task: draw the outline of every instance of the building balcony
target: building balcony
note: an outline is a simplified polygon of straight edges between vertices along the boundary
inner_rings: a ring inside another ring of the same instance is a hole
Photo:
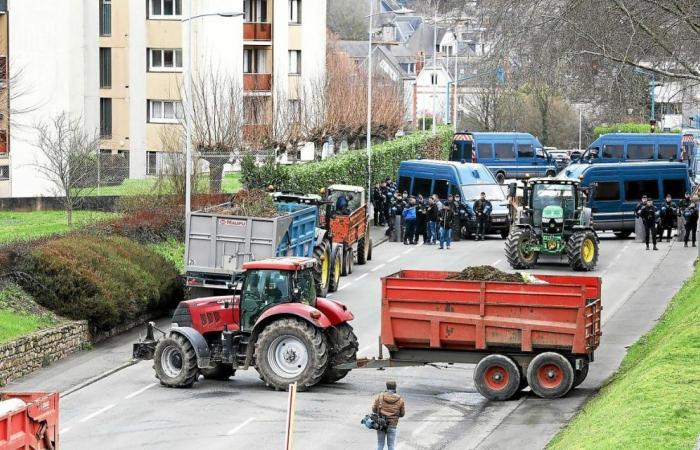
[[[272,23],[254,22],[246,22],[243,26],[243,37],[244,41],[272,41]]]
[[[243,140],[247,142],[256,141],[261,141],[268,137],[272,135],[272,126],[269,124],[244,124],[242,127],[242,132]]]
[[[244,73],[243,78],[243,90],[246,92],[270,92],[272,88],[272,75],[269,73]]]

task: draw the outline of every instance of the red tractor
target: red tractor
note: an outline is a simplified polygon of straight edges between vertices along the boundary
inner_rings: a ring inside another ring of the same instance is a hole
[[[238,370],[255,367],[264,382],[275,389],[284,390],[292,383],[297,382],[299,390],[305,390],[319,383],[332,383],[344,377],[350,370],[336,369],[337,364],[354,361],[358,347],[357,338],[348,322],[355,317],[342,303],[317,297],[314,279],[314,259],[302,257],[280,257],[245,263],[240,295],[203,298],[181,302],[174,313],[171,330],[158,340],[153,335],[155,327],[150,323],[145,341],[134,344],[134,357],[140,359],[154,359],[156,376],[163,385],[170,387],[191,387],[201,374],[208,379],[226,380]]]

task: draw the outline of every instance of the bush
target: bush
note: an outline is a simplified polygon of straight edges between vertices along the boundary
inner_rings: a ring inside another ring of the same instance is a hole
[[[242,165],[242,180],[247,188],[264,188],[269,185],[274,185],[276,189],[289,190],[300,192],[318,192],[320,188],[336,183],[349,184],[363,187],[367,185],[367,157],[364,149],[351,151],[317,162],[287,166],[282,166],[269,161],[260,166],[256,165],[252,158],[247,158]],[[433,139],[430,133],[416,133],[389,141],[372,147],[372,179],[377,182],[387,177],[396,178],[400,162],[418,157],[435,158],[436,148],[440,149],[440,159],[446,159],[452,140],[452,132],[450,128],[440,127],[437,137]],[[440,140],[437,146],[435,140]]]
[[[177,280],[177,269],[158,254],[137,243],[122,237],[85,235],[69,236],[42,243],[27,253],[17,262],[15,270],[25,275],[17,280],[40,304],[61,315],[73,319],[88,319],[93,332],[105,331],[127,323],[146,313],[175,305],[182,297]]]
[[[615,123],[617,124],[603,125],[594,128],[594,139],[597,139],[601,134],[616,133],[650,133],[650,125],[647,123]],[[656,133],[663,133],[664,131],[660,129],[657,123]],[[680,133],[680,129],[675,129],[670,132],[676,133]]]

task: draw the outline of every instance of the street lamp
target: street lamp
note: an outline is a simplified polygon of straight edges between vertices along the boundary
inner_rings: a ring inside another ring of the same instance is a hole
[[[189,218],[191,211],[191,184],[192,162],[192,117],[194,110],[192,96],[192,20],[212,16],[216,16],[224,18],[229,18],[243,16],[243,12],[228,12],[206,13],[192,16],[192,2],[190,2],[188,17],[181,20],[182,23],[187,22],[188,26],[187,57],[186,63],[185,84],[186,110],[185,114],[186,130],[186,156],[185,197],[186,228],[189,230]]]
[[[370,8],[370,14],[367,16],[368,20],[368,78],[367,101],[367,124],[366,143],[367,165],[368,177],[367,204],[371,203],[371,194],[372,190],[371,177],[371,123],[372,99],[372,18],[379,15],[390,14],[401,15],[414,12],[404,7],[394,11],[374,13],[374,0],[369,0]],[[369,206],[367,209],[369,215]]]

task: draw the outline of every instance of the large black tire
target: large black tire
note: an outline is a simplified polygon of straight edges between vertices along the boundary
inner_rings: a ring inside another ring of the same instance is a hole
[[[501,172],[497,172],[495,176],[496,180],[498,183],[499,184],[503,184],[505,180],[505,173]]]
[[[192,386],[196,380],[199,374],[196,354],[192,345],[184,336],[178,334],[172,333],[158,343],[155,350],[154,357],[154,367],[156,374],[162,385],[169,387],[182,388],[188,388]]]
[[[369,242],[367,256],[367,260],[370,261],[372,260],[373,244],[373,242],[371,238],[370,237]]]
[[[547,170],[545,176],[548,177],[555,177],[556,175],[556,171],[552,170]]]
[[[595,233],[590,230],[576,231],[568,240],[566,246],[566,252],[570,267],[574,270],[579,271],[590,271],[595,268],[599,254],[598,239]]]
[[[582,369],[578,370],[575,370],[575,374],[574,379],[572,386],[572,389],[575,388],[581,384],[586,378],[588,374],[589,366],[588,364],[585,364]]]
[[[336,292],[339,287],[342,268],[343,261],[342,260],[342,252],[340,251],[340,247],[336,247],[333,253],[331,261],[330,273],[329,286],[329,292]]]
[[[330,281],[331,246],[328,240],[324,239],[321,243],[314,248],[314,258],[316,259],[316,263],[314,266],[314,278],[316,285],[317,296],[324,297],[328,294]],[[328,262],[324,265],[324,261]]]
[[[366,264],[369,251],[368,246],[370,241],[366,233],[366,235],[359,239],[357,246],[357,264],[362,265]]]
[[[520,371],[516,363],[511,359],[503,355],[497,354],[492,354],[480,360],[475,369],[473,377],[477,391],[483,396],[490,400],[496,400],[500,401],[509,399],[519,392],[520,384]]]
[[[352,272],[352,265],[354,257],[353,253],[351,248],[345,248],[343,251],[343,261],[341,275],[344,276],[350,275]]]
[[[574,370],[570,362],[563,355],[553,352],[546,352],[538,355],[532,360],[527,369],[527,377],[531,390],[537,395],[543,398],[548,399],[558,398],[567,394],[573,385],[575,375]]]
[[[539,252],[526,253],[522,251],[522,245],[523,243],[532,239],[531,231],[528,229],[514,227],[510,231],[505,243],[505,250],[507,259],[512,268],[517,269],[529,269],[535,266],[539,256]]]
[[[614,234],[618,239],[628,239],[632,232],[631,230],[622,230],[620,231],[615,231]]]
[[[330,361],[322,379],[322,383],[333,383],[345,377],[351,371],[348,369],[338,369],[334,367],[343,363],[354,361],[356,359],[358,347],[359,347],[357,338],[349,324],[344,323],[334,327],[330,328],[327,335],[330,348]]]
[[[510,231],[507,227],[506,229],[501,230],[500,235],[502,239],[507,239],[510,233]]]
[[[322,330],[316,328],[307,322],[295,319],[280,319],[266,326],[257,339],[255,356],[256,368],[267,385],[277,390],[286,390],[289,384],[296,382],[298,391],[304,391],[319,383],[326,371],[329,359],[327,340]]]
[[[221,380],[225,381],[235,374],[235,370],[234,370],[232,365],[222,363],[218,361],[213,368],[204,368],[200,369],[200,373],[202,374],[205,379],[214,380]]]

